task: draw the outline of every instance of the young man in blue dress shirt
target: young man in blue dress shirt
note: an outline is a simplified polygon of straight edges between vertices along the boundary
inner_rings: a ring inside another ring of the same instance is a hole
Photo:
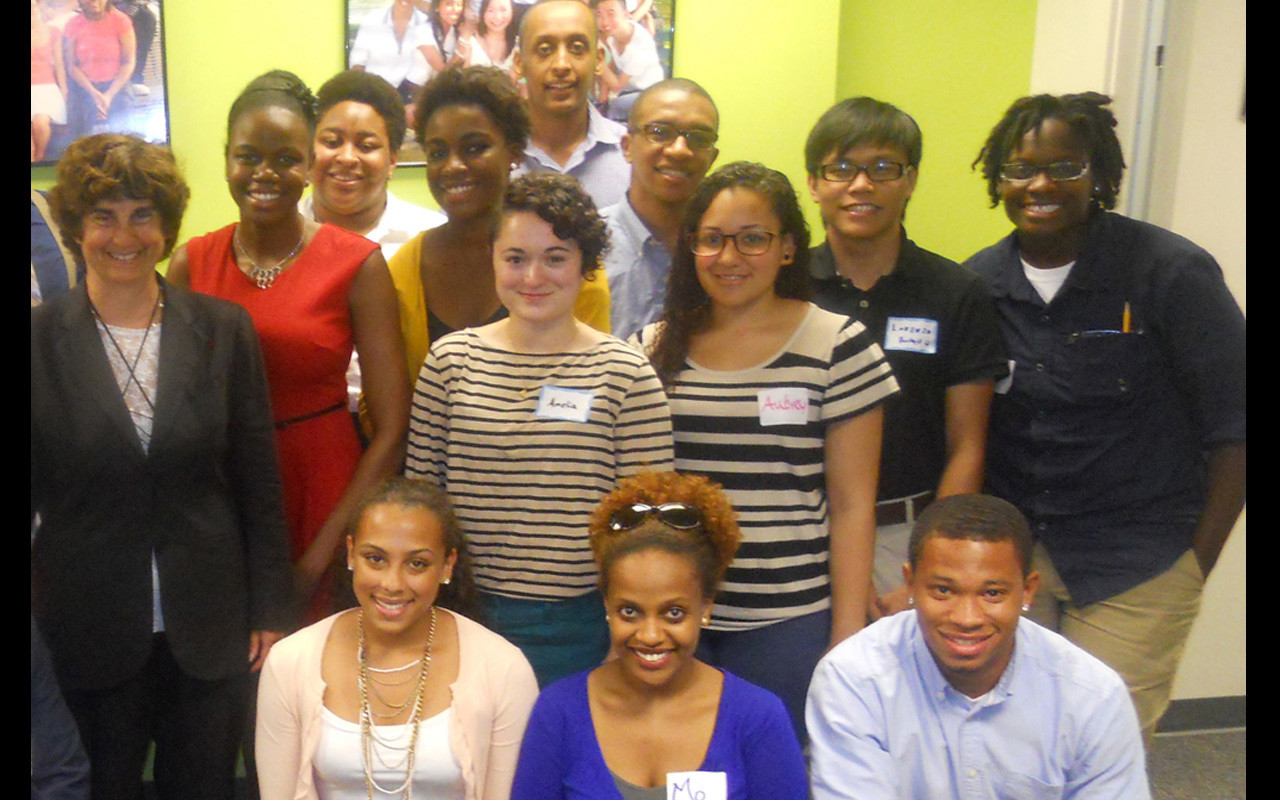
[[[1059,797],[1068,800],[1150,799],[1142,739],[1125,684],[1116,672],[1065,639],[1022,617],[1037,591],[1040,576],[1030,569],[1032,540],[1025,518],[1008,502],[986,495],[956,495],[934,502],[915,522],[909,544],[909,561],[903,568],[912,609],[880,619],[834,648],[818,665],[809,690],[806,719],[811,741],[811,781],[814,800],[876,800],[880,798]]]

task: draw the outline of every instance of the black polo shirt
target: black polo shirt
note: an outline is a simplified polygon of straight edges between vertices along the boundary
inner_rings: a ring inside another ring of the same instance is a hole
[[[1009,386],[993,402],[987,453],[987,480],[990,491],[1020,507],[1047,550],[1077,606],[1114,596],[1165,571],[1188,549],[1206,496],[1204,453],[1216,445],[1245,441],[1245,321],[1212,256],[1194,243],[1156,226],[1104,211],[1091,219],[1082,251],[1057,295],[1047,305],[1025,277],[1015,233],[965,262],[989,284],[1014,367]],[[1125,304],[1131,320],[1125,332]]]
[[[903,232],[899,256],[893,270],[864,292],[838,273],[830,246],[826,243],[811,249],[810,271],[814,281],[816,305],[861,321],[885,353],[901,391],[886,402],[878,497],[881,501],[936,489],[947,461],[945,415],[945,394],[950,386],[1005,376],[1007,363],[993,304],[977,276],[949,259],[917,247]]]

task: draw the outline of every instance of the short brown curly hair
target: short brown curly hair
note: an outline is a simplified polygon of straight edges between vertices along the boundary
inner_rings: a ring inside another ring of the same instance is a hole
[[[712,599],[737,551],[741,537],[736,513],[720,485],[701,475],[651,471],[637,474],[621,481],[616,489],[601,500],[589,519],[589,542],[599,570],[599,586],[602,594],[607,594],[610,570],[615,562],[624,556],[652,549],[693,557],[701,581],[704,599]],[[654,506],[670,503],[681,503],[700,510],[702,525],[692,530],[675,530],[652,518],[632,530],[614,531],[609,529],[609,520],[615,512],[638,503]]]
[[[150,201],[159,215],[165,246],[162,258],[167,257],[176,244],[182,220],[190,195],[190,190],[170,149],[130,134],[104,133],[80,138],[70,144],[56,166],[56,183],[47,195],[50,209],[60,229],[62,242],[81,269],[85,267],[80,241],[83,237],[85,216],[99,203],[106,200],[128,199]]]
[[[551,171],[535,171],[524,174],[510,183],[504,194],[503,215],[522,211],[531,212],[550,225],[555,236],[561,240],[575,242],[581,251],[583,276],[589,278],[601,265],[601,258],[610,248],[610,239],[606,222],[600,215],[592,198],[574,176]]]

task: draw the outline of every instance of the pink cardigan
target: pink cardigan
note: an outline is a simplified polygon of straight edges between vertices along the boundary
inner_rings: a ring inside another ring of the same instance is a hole
[[[467,618],[452,613],[457,625],[459,644],[459,674],[451,688],[450,745],[463,773],[467,800],[508,800],[524,729],[539,690],[532,669],[520,650],[498,635]],[[319,740],[325,685],[321,677],[321,656],[336,614],[284,638],[271,649],[262,671],[258,695],[255,748],[261,800],[317,800],[312,761]]]

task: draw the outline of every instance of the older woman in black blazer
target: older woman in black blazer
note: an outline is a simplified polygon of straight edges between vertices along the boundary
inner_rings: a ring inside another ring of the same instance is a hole
[[[170,151],[134,137],[103,133],[73,142],[60,162],[49,200],[67,246],[87,270],[86,280],[71,292],[31,311],[31,514],[39,522],[32,541],[33,610],[91,762],[94,798],[139,796],[148,743],[155,740],[155,787],[162,798],[232,798],[236,751],[248,706],[248,677],[293,621],[290,572],[268,396],[256,334],[247,313],[234,304],[182,290],[162,280],[154,268],[172,250],[189,193]]]

